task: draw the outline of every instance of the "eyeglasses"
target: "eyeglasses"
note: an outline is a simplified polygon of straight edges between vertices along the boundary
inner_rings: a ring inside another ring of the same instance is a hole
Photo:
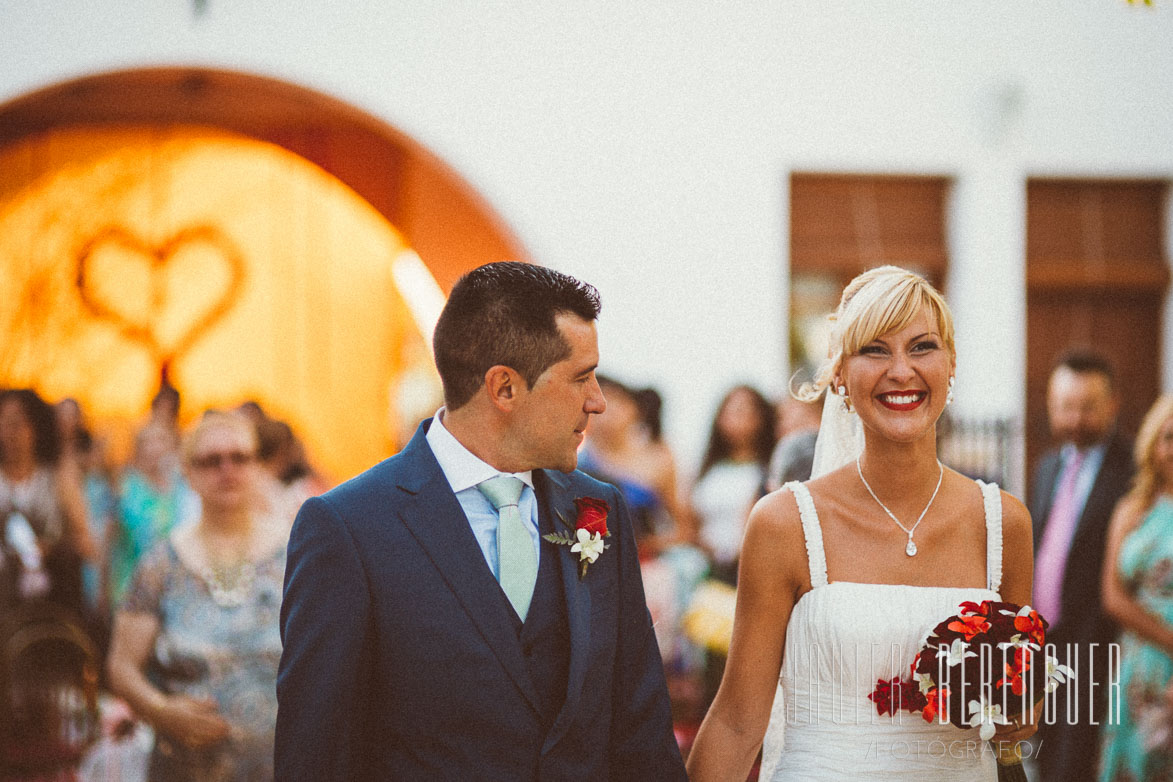
[[[190,457],[190,462],[193,467],[200,470],[206,470],[217,469],[228,463],[238,467],[252,462],[256,457],[252,454],[240,451],[233,451],[229,452],[213,452]]]

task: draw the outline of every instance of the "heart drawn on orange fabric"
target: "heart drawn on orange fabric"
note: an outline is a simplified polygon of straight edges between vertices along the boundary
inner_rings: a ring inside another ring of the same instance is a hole
[[[93,315],[116,324],[124,335],[147,346],[165,369],[174,358],[186,352],[237,304],[245,275],[245,262],[238,248],[225,233],[213,225],[196,225],[182,229],[155,246],[120,226],[107,227],[96,234],[77,251],[76,286],[82,302]]]

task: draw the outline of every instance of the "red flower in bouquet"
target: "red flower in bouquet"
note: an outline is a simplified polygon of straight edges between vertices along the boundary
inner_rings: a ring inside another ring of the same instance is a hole
[[[1019,649],[1014,652],[1015,661],[1005,664],[1005,676],[998,680],[996,687],[1001,688],[1009,684],[1013,695],[1021,697],[1025,688],[1023,674],[1027,668],[1022,658],[1026,656],[1023,650]]]
[[[875,703],[880,717],[889,714],[894,715],[899,708],[894,699],[893,692],[899,693],[900,685],[900,678],[896,677],[891,680],[877,680],[876,689],[867,697]]]
[[[1017,631],[1027,634],[1033,642],[1041,646],[1045,635],[1044,623],[1042,617],[1035,611],[1028,606],[1020,610],[1014,617],[1014,626]]]
[[[971,601],[965,601],[960,604],[959,615],[966,615],[975,614],[989,617],[993,601],[983,601],[979,604]]]
[[[926,704],[922,710],[922,715],[926,722],[930,723],[936,719],[941,712],[948,713],[948,702],[949,690],[946,688],[939,688],[935,687],[929,689],[925,696]]]
[[[962,635],[966,641],[970,641],[978,634],[984,633],[990,629],[990,623],[986,618],[980,615],[968,615],[966,616],[960,616],[955,620],[948,624],[948,629],[953,631]]]
[[[915,713],[924,708],[925,702],[925,697],[920,691],[915,682],[896,677],[888,681],[878,680],[876,689],[868,696],[876,705],[880,716],[887,714],[895,715],[897,711],[906,710]]]

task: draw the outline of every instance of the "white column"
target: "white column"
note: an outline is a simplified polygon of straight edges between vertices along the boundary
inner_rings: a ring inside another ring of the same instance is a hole
[[[951,259],[946,292],[956,320],[958,361],[955,400],[956,414],[964,418],[1004,418],[1016,423],[1020,432],[1025,402],[1026,348],[1025,231],[1025,176],[1020,167],[992,156],[958,173],[950,199],[949,240]],[[1024,443],[1018,437],[1005,488],[1021,497],[1024,486]]]

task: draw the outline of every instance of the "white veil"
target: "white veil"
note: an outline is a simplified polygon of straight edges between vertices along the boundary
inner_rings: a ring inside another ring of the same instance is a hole
[[[857,416],[847,410],[844,399],[836,394],[828,387],[825,398],[818,436],[816,442],[811,479],[820,477],[853,461],[862,453],[864,442],[862,426]],[[770,782],[783,747],[785,719],[785,706],[780,682],[776,689],[768,727],[763,741],[761,766],[759,779],[763,782]]]
[[[812,480],[840,468],[853,461],[862,453],[864,445],[863,429],[858,417],[847,410],[844,398],[833,393],[828,389],[824,403],[819,432],[816,442],[811,476]]]

